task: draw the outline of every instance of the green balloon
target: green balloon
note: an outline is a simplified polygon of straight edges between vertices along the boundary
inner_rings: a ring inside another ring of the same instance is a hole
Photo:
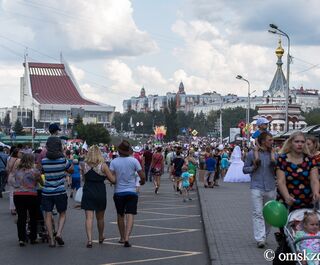
[[[280,228],[285,226],[287,222],[288,214],[288,209],[281,203],[275,200],[271,200],[266,203],[263,208],[263,215],[266,222],[272,226]]]

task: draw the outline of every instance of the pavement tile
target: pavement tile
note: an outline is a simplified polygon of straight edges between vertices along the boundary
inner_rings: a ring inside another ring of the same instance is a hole
[[[264,250],[256,248],[256,243],[253,237],[251,214],[251,204],[249,183],[222,183],[218,188],[210,189],[206,189],[200,185],[198,188],[199,197],[207,240],[211,262],[213,265],[250,264],[260,265],[270,263],[265,260],[263,256]],[[277,245],[272,234],[277,230],[273,230],[269,236],[267,248],[276,249]]]

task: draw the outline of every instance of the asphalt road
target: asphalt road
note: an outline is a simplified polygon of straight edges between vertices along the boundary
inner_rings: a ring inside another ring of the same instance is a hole
[[[49,248],[47,244],[29,245],[23,248],[18,246],[15,218],[9,214],[8,205],[8,198],[0,199],[0,265],[32,265],[39,264],[43,265],[68,264],[83,265],[132,264],[151,264],[156,265],[165,264],[204,265],[209,264],[208,254],[201,216],[198,198],[196,191],[191,192],[192,201],[183,202],[181,196],[174,194],[171,183],[165,174],[158,195],[154,194],[152,182],[147,183],[142,187],[138,206],[138,214],[135,219],[135,223],[131,239],[132,248],[125,248],[118,243],[119,237],[116,222],[116,214],[112,198],[112,187],[108,186],[108,202],[105,218],[105,232],[106,240],[100,246],[97,242],[97,231],[95,226],[94,233],[95,242],[92,249],[86,249],[86,237],[84,223],[84,211],[75,209],[73,200],[69,199],[67,219],[63,235],[66,245],[63,247]]]

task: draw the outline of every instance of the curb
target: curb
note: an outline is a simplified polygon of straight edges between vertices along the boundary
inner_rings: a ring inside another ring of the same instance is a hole
[[[211,262],[212,265],[222,265],[218,251],[217,243],[215,239],[213,231],[211,228],[212,227],[210,221],[209,214],[205,205],[208,202],[202,198],[202,194],[204,191],[199,189],[205,189],[201,187],[200,188],[197,182],[197,189],[199,200],[201,212],[202,220],[204,225],[204,229],[207,246],[207,247],[209,251],[209,258]]]

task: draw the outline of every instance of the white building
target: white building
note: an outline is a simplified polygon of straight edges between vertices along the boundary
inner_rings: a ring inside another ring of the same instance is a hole
[[[34,116],[35,120],[41,123],[46,128],[50,123],[56,123],[67,124],[76,118],[78,114],[84,119],[89,119],[99,124],[107,125],[112,121],[114,113],[115,107],[87,99],[82,93],[67,63],[63,62],[59,64],[45,63],[35,63],[26,61],[24,64],[25,69],[24,74],[20,81],[20,104],[16,117],[12,117],[13,123],[15,118],[24,119],[25,115],[28,116],[30,112],[34,112]],[[12,114],[15,113],[13,108]]]

